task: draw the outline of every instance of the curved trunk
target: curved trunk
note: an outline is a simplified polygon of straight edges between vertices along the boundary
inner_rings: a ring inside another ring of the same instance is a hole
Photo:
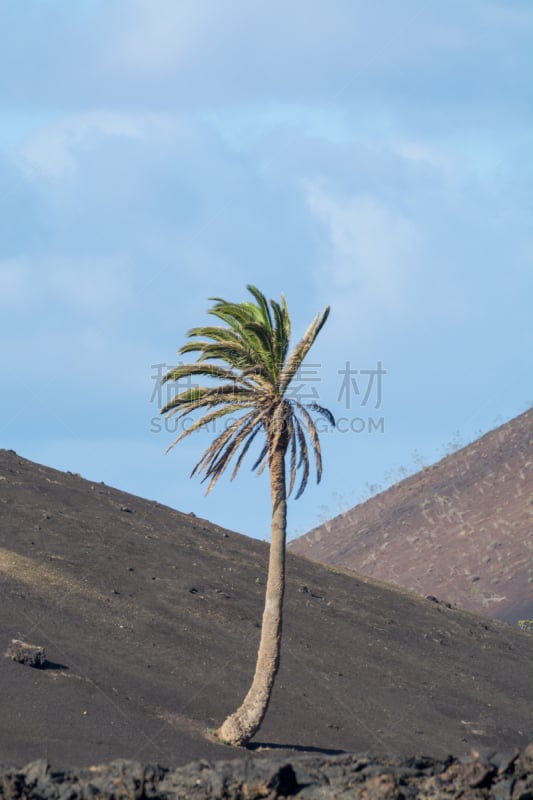
[[[286,502],[285,467],[285,446],[282,442],[271,456],[270,463],[270,480],[272,503],[272,518],[269,563],[260,641],[255,672],[252,684],[241,706],[229,716],[216,732],[219,739],[225,742],[236,745],[245,745],[254,735],[260,727],[268,706],[275,677],[279,668],[282,624],[282,612],[285,578]]]

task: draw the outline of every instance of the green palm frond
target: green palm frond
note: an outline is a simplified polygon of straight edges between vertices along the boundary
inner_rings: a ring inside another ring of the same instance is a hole
[[[229,368],[200,361],[193,364],[181,364],[171,369],[162,379],[162,383],[170,381],[175,381],[195,375],[206,377],[211,377],[219,379],[237,381],[243,376]]]
[[[200,358],[204,361],[220,359],[226,362],[236,369],[243,369],[257,361],[257,354],[244,335],[227,333],[224,338],[222,334],[225,329],[208,326],[204,328],[191,329],[189,336],[200,336],[208,339],[186,343],[179,351],[180,355],[195,352],[201,352]]]
[[[247,288],[256,300],[258,309],[259,309],[261,315],[261,319],[266,330],[272,332],[272,320],[269,307],[265,297],[255,286],[248,284]],[[255,309],[253,313],[255,314]]]
[[[275,320],[275,325],[273,338],[274,348],[277,370],[278,374],[281,374],[288,350],[290,341],[291,325],[286,302],[282,294],[281,305],[272,299],[271,303]]]
[[[166,413],[170,416],[177,414],[181,416],[185,413],[205,407],[211,407],[225,403],[233,402],[245,405],[255,401],[257,393],[246,387],[241,387],[231,384],[224,384],[220,386],[198,387],[187,389],[177,395],[162,408],[161,413]]]
[[[209,492],[230,464],[234,463],[231,480],[235,478],[244,459],[259,434],[263,432],[265,439],[262,448],[251,468],[259,474],[267,467],[274,452],[288,453],[288,494],[292,494],[299,471],[301,476],[296,498],[300,497],[308,483],[310,454],[315,458],[317,482],[322,476],[322,462],[319,438],[310,410],[324,416],[332,426],[336,423],[330,411],[316,403],[304,404],[286,396],[287,389],[329,315],[329,307],[316,317],[289,356],[291,321],[284,295],[279,302],[266,298],[255,286],[247,285],[253,300],[233,304],[221,298],[210,298],[215,303],[208,312],[224,324],[193,327],[188,332],[189,341],[180,348],[179,355],[197,353],[197,360],[189,364],[181,364],[168,371],[162,382],[189,380],[193,378],[211,378],[213,385],[189,387],[179,392],[161,409],[161,413],[180,421],[201,411],[200,417],[180,433],[168,449],[172,448],[187,436],[212,424],[224,421],[224,428],[205,451],[190,474],[202,474]]]

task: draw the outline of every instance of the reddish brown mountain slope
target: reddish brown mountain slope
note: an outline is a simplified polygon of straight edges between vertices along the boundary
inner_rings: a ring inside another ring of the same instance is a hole
[[[433,595],[444,601],[513,623],[520,619],[533,617],[533,454],[532,450],[533,410],[529,411],[485,435],[468,446],[313,530],[289,545],[292,552],[326,563],[351,569],[379,580],[398,585],[425,595]]]

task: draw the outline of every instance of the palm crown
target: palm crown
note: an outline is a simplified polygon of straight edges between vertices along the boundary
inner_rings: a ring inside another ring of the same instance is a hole
[[[323,471],[318,433],[310,409],[326,418],[331,425],[336,425],[331,411],[314,402],[304,403],[289,395],[288,388],[329,315],[329,307],[317,315],[295,348],[289,353],[291,325],[286,302],[282,294],[281,303],[267,299],[256,287],[249,285],[248,289],[255,302],[230,303],[220,298],[211,298],[215,304],[208,312],[222,321],[223,325],[195,327],[188,332],[189,341],[177,351],[181,355],[194,352],[199,354],[196,362],[176,366],[164,376],[163,383],[199,376],[217,380],[215,385],[193,387],[177,393],[173,399],[161,409],[161,413],[181,419],[199,410],[206,412],[178,436],[168,449],[195,431],[230,415],[223,430],[206,450],[191,473],[204,473],[203,480],[208,482],[208,493],[235,457],[231,480],[235,477],[255,437],[262,431],[266,436],[266,441],[252,468],[260,473],[266,467],[273,452],[280,449],[290,454],[290,474],[288,495],[293,491],[298,471],[302,474],[295,498],[300,497],[308,483],[310,450],[314,457],[318,483]]]

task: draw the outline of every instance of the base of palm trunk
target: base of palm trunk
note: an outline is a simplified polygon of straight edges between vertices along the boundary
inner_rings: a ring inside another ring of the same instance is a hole
[[[220,742],[236,746],[246,746],[256,731],[256,725],[247,731],[240,720],[233,714],[225,720],[225,722],[214,732]]]

